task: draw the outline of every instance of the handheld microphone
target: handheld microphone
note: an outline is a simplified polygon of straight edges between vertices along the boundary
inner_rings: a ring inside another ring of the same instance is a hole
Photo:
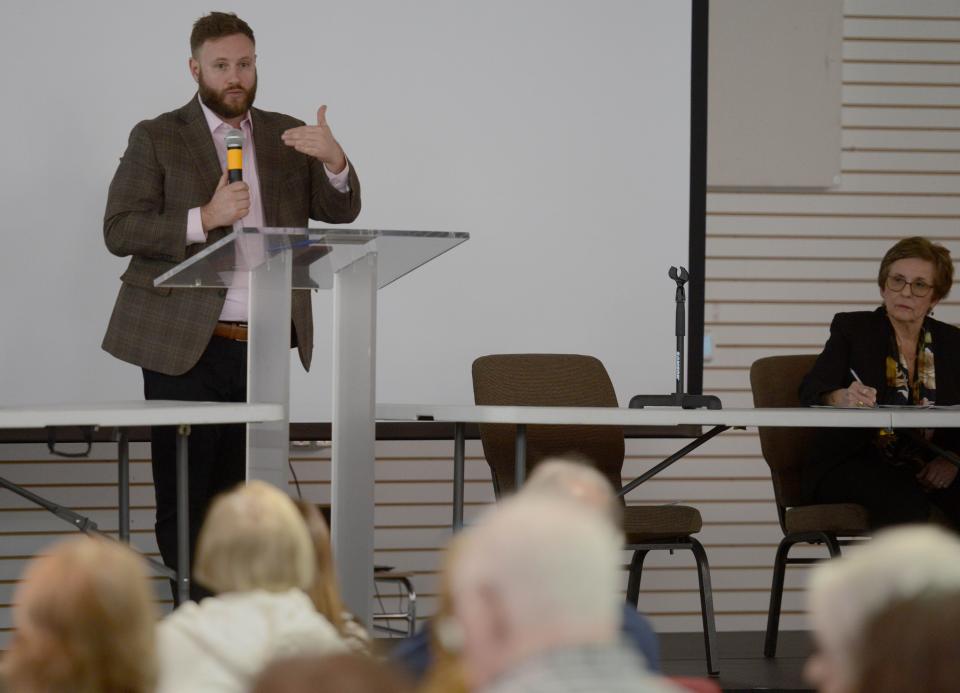
[[[242,150],[244,138],[243,132],[238,129],[232,129],[225,135],[225,142],[227,149],[227,161],[228,183],[242,181]]]

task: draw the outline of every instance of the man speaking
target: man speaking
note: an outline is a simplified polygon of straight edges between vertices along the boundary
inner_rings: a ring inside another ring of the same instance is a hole
[[[255,41],[250,26],[234,14],[214,12],[197,20],[191,34],[189,68],[199,92],[185,106],[135,125],[109,189],[104,224],[105,243],[112,254],[130,257],[102,347],[112,355],[142,368],[145,398],[200,401],[246,401],[247,289],[177,289],[153,287],[154,278],[228,234],[238,220],[245,227],[306,227],[309,218],[329,223],[346,223],[356,219],[361,207],[359,180],[326,121],[326,105],[318,109],[314,126],[288,116],[252,108],[257,88]],[[194,427],[189,441],[190,526],[191,552],[211,497],[245,479],[244,425]],[[156,537],[165,565],[177,569],[175,454],[175,431],[167,426],[152,430],[152,463],[156,497]],[[312,316],[309,291],[293,291],[291,339],[305,368],[309,369],[313,342]]]

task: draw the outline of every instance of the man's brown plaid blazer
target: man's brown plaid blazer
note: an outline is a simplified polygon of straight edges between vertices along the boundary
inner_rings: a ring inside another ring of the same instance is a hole
[[[211,198],[222,173],[216,150],[199,102],[195,96],[186,106],[135,126],[109,189],[104,224],[105,243],[112,254],[131,258],[101,347],[119,359],[168,375],[182,375],[196,364],[210,339],[222,309],[226,291],[215,289],[174,289],[153,287],[153,279],[208,245],[202,244],[186,245],[187,210],[205,205]],[[309,218],[331,223],[345,223],[355,220],[361,207],[359,179],[350,163],[349,193],[340,193],[330,185],[322,163],[281,143],[281,132],[304,123],[291,117],[253,108],[251,114],[265,225],[275,227],[306,227]],[[314,340],[309,290],[293,290],[292,317],[295,339],[303,366],[309,370]],[[209,231],[208,244],[220,239],[231,229],[220,228]]]

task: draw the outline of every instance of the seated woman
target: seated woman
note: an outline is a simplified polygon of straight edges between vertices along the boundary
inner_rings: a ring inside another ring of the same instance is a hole
[[[877,277],[883,305],[873,311],[838,313],[833,320],[828,341],[799,389],[802,404],[847,407],[870,407],[882,405],[960,404],[960,330],[930,317],[933,308],[950,292],[954,269],[947,249],[924,238],[916,237],[900,240],[884,255]],[[957,481],[957,466],[934,452],[929,443],[951,452],[960,451],[960,432],[954,429],[891,431],[869,429],[820,429],[803,470],[803,488],[811,503],[857,503],[867,507],[873,526],[926,521],[938,510],[953,525],[960,528],[960,485]]]
[[[216,594],[198,603],[186,602],[161,622],[157,630],[160,677],[157,693],[180,693],[188,691],[247,692],[258,673],[273,659],[300,654],[325,654],[345,652],[348,648],[332,624],[315,610],[306,590],[312,584],[315,572],[314,552],[308,530],[292,500],[278,489],[263,482],[252,481],[214,499],[198,538],[195,578]]]

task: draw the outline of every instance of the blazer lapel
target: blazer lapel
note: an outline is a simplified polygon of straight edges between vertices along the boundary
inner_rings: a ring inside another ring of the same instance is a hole
[[[886,399],[887,393],[886,365],[892,328],[883,309],[877,309],[873,315],[876,325],[876,330],[871,330],[871,334],[863,336],[870,341],[865,346],[864,353],[872,354],[863,373],[858,373],[866,384],[876,388],[878,402],[882,402]]]
[[[278,215],[281,162],[281,144],[280,133],[272,121],[262,112],[254,108],[251,111],[257,170],[263,207],[265,225],[269,227],[278,225]]]
[[[212,194],[222,173],[219,160],[208,125],[198,101],[194,99],[180,110],[180,114],[185,123],[181,131],[182,138],[190,155],[197,167],[200,189],[207,191]]]

